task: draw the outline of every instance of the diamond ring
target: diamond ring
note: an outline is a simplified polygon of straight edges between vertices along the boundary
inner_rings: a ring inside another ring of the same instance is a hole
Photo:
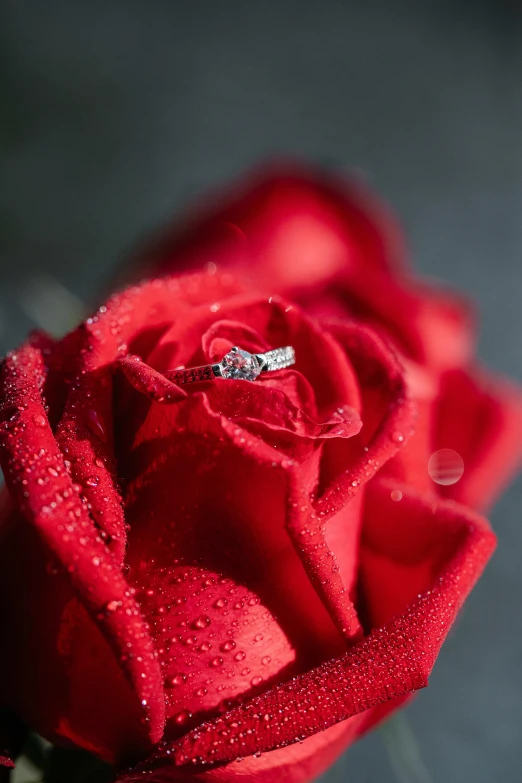
[[[262,373],[272,372],[286,368],[295,363],[295,352],[292,346],[286,346],[258,354],[253,354],[234,346],[219,363],[184,369],[178,369],[164,373],[167,378],[177,384],[183,384],[222,378],[253,381]]]

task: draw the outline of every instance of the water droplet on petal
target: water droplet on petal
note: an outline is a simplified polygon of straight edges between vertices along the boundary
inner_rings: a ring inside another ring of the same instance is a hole
[[[187,679],[186,675],[182,673],[177,673],[166,678],[166,687],[171,688],[179,687],[185,683]]]
[[[186,724],[190,719],[193,715],[187,710],[183,710],[175,715],[173,719],[175,724],[182,726]]]
[[[436,483],[442,486],[449,486],[458,482],[464,473],[464,462],[459,453],[451,449],[444,448],[437,451],[432,454],[428,462],[428,472],[432,480]]]
[[[207,628],[211,623],[211,621],[209,617],[205,615],[201,615],[193,621],[191,627],[199,630]]]

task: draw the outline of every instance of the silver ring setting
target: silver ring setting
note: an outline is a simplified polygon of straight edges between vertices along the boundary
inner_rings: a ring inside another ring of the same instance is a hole
[[[212,380],[219,378],[253,381],[262,373],[273,372],[287,368],[295,363],[295,350],[290,346],[277,348],[261,354],[252,354],[238,347],[234,346],[219,363],[184,369],[178,369],[164,373],[167,378],[177,384],[182,384]]]

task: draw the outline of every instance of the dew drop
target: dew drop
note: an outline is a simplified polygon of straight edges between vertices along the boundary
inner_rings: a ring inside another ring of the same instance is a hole
[[[201,615],[192,622],[191,627],[196,630],[206,629],[211,623],[211,621],[209,617],[205,615]]]
[[[268,656],[264,656],[261,660],[262,665],[268,665],[271,661],[271,657],[267,655]]]
[[[442,486],[449,486],[458,482],[464,473],[464,462],[459,453],[451,449],[444,448],[437,451],[432,454],[428,462],[428,472],[432,480],[436,483]]]
[[[223,663],[223,658],[217,656],[210,661],[210,666],[215,667],[221,666]]]
[[[254,687],[259,685],[263,680],[264,679],[260,676],[256,676],[251,679],[251,685],[254,686]]]
[[[193,715],[187,710],[182,710],[174,716],[173,720],[176,725],[182,726],[186,724],[190,719]]]
[[[228,605],[228,600],[225,598],[220,598],[215,601],[214,606],[214,607],[219,608],[223,608]]]
[[[235,649],[236,645],[235,641],[231,640],[227,640],[220,646],[220,650],[224,652],[229,652]]]
[[[35,425],[39,427],[45,427],[47,423],[46,418],[41,414],[34,414],[32,418]]]
[[[401,491],[397,489],[396,489],[391,492],[391,499],[396,502],[401,501],[403,496]]]
[[[166,678],[166,686],[169,688],[173,688],[178,687],[182,685],[186,682],[187,678],[185,674],[181,673],[177,673]]]
[[[246,655],[246,653],[242,651],[238,651],[234,656],[234,660],[237,662],[243,661],[245,659]]]

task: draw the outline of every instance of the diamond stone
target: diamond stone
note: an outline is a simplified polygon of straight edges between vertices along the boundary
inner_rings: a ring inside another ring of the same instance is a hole
[[[221,373],[224,378],[235,379],[241,379],[250,381],[254,381],[261,371],[261,368],[256,357],[248,352],[235,347],[223,358],[221,365]]]

